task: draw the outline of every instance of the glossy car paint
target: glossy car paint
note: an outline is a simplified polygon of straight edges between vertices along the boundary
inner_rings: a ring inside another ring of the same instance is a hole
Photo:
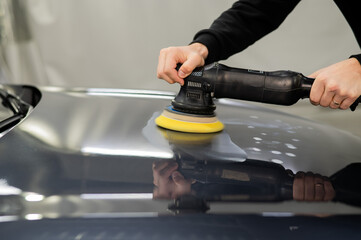
[[[325,125],[244,102],[224,99],[216,101],[218,118],[225,124],[225,131],[211,135],[181,135],[160,129],[155,125],[154,120],[174,97],[172,93],[115,89],[75,89],[41,88],[42,99],[30,115],[7,134],[0,139],[1,160],[0,158],[1,197],[0,236],[9,236],[13,239],[77,239],[80,235],[87,239],[127,239],[131,236],[135,239],[146,239],[146,235],[161,240],[173,235],[182,238],[192,236],[201,240],[205,233],[210,240],[225,237],[244,239],[275,237],[283,233],[285,237],[312,236],[335,238],[340,234],[353,238],[360,237],[360,230],[349,232],[361,224],[361,209],[356,206],[338,202],[304,202],[261,199],[256,202],[237,199],[231,201],[227,200],[207,201],[209,209],[206,215],[202,209],[192,208],[188,211],[170,210],[175,199],[153,199],[153,180],[152,164],[157,161],[172,161],[180,154],[186,154],[188,158],[241,163],[248,159],[278,165],[295,173],[299,171],[318,173],[324,176],[330,176],[352,163],[358,162],[361,157],[361,138]],[[315,231],[315,224],[330,231],[331,235],[322,231]],[[265,232],[259,232],[258,226],[264,226]],[[17,228],[25,229],[22,233],[13,230]],[[100,229],[104,232],[101,238]]]

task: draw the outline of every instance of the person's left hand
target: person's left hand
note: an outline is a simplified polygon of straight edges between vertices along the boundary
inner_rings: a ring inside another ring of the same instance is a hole
[[[191,192],[191,186],[194,180],[187,179],[177,170],[179,165],[175,162],[166,160],[167,161],[159,161],[153,162],[153,183],[155,187],[153,191],[153,197],[156,199],[175,199],[183,195],[190,194]]]
[[[361,65],[355,57],[348,59],[319,70],[308,76],[311,78],[315,78],[310,94],[310,102],[314,105],[320,105],[324,107],[329,107],[335,109],[348,109],[356,100],[361,94]]]

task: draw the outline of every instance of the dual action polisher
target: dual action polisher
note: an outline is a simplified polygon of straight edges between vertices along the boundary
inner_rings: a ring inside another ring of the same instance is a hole
[[[184,84],[181,88],[178,94],[172,102],[155,121],[158,126],[168,129],[182,132],[197,133],[209,133],[222,131],[224,126],[217,118],[215,112],[216,107],[212,98],[227,98],[281,105],[294,105],[299,99],[309,97],[312,84],[314,79],[306,77],[300,73],[291,71],[276,71],[270,72],[251,70],[247,69],[233,68],[217,63],[213,63],[203,67],[197,68],[187,77],[184,80]],[[361,98],[361,96],[350,108],[354,111]]]

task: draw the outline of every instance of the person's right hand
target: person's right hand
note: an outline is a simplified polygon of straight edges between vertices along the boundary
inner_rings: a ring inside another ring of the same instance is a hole
[[[184,78],[186,77],[197,67],[203,66],[205,64],[205,60],[208,55],[208,51],[207,47],[202,44],[198,43],[194,43],[187,46],[173,47],[165,48],[160,51],[157,70],[157,77],[166,81],[173,84],[173,83],[177,82],[182,85],[184,84]],[[182,64],[177,73],[176,69],[178,63]]]
[[[335,196],[335,191],[330,180],[328,178],[324,177],[319,174],[315,174],[311,172],[304,173],[300,171],[295,174],[293,185],[293,196],[294,200],[301,201],[331,201]]]

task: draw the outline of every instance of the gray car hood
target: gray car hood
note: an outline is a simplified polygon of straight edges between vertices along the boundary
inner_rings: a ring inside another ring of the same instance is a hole
[[[197,163],[204,160],[224,163],[243,163],[249,160],[279,166],[294,173],[300,171],[317,173],[323,176],[330,176],[361,159],[361,143],[360,138],[326,125],[254,105],[246,102],[223,99],[216,101],[218,118],[226,125],[222,132],[214,134],[182,134],[161,129],[154,124],[154,120],[174,97],[173,93],[150,91],[113,89],[76,89],[42,88],[42,99],[29,116],[8,133],[0,139],[1,161],[0,159],[1,196],[19,199],[16,205],[8,208],[6,213],[10,216],[24,217],[30,214],[39,214],[43,217],[78,216],[105,213],[109,214],[132,213],[155,214],[168,212],[168,204],[175,199],[153,200],[153,177],[152,166],[155,161],[172,161],[180,155]],[[250,201],[216,201],[211,204],[210,211],[221,212],[247,212],[336,213],[360,212],[358,207],[336,203],[314,203],[313,207],[304,203],[290,201],[274,204],[265,199],[265,204],[259,205]]]

